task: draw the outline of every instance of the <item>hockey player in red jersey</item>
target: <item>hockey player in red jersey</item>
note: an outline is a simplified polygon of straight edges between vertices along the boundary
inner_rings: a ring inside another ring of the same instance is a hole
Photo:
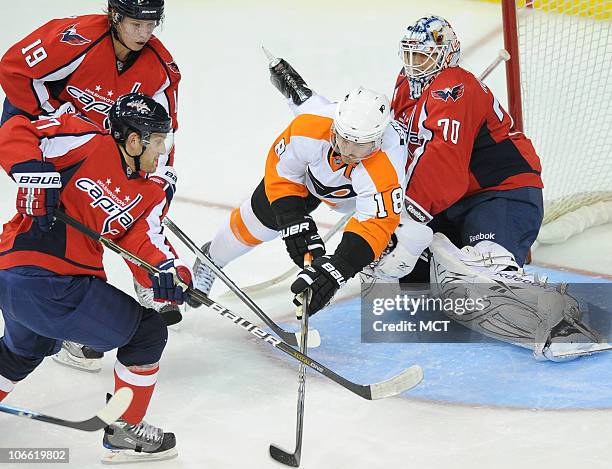
[[[173,130],[178,130],[177,111],[177,95],[181,74],[171,55],[153,32],[164,18],[164,0],[108,0],[108,13],[57,19],[50,21],[15,44],[7,51],[0,62],[0,83],[6,95],[1,122],[5,123],[12,115],[26,115],[32,120],[41,116],[49,117],[76,110],[101,127],[108,128],[107,112],[118,97],[131,92],[140,92],[152,97],[164,107],[171,117]],[[76,344],[66,343],[57,360],[90,371],[100,371],[99,355]],[[151,290],[143,287],[135,279],[134,286],[140,302],[163,313],[175,314],[178,309],[175,305],[154,302]],[[174,150],[159,157],[157,175],[173,174]],[[167,185],[169,199],[173,194],[175,186]]]
[[[400,43],[400,54],[404,67],[397,79],[392,104],[394,116],[407,126],[409,156],[407,168],[406,205],[409,225],[427,225],[434,231],[443,233],[457,246],[469,245],[482,250],[483,254],[494,252],[512,258],[514,266],[522,266],[526,255],[538,232],[543,214],[541,168],[540,161],[529,139],[521,133],[511,131],[512,120],[488,87],[469,72],[459,66],[460,44],[450,24],[443,18],[432,16],[421,18],[408,28]],[[428,277],[427,263],[421,263],[412,274],[411,279],[425,281]],[[411,246],[414,267],[415,255],[427,247],[427,243]],[[404,264],[408,275],[411,266]]]
[[[396,233],[396,241],[369,274],[384,280],[401,278],[402,282],[429,281],[435,294],[448,298],[487,298],[486,307],[475,315],[446,312],[450,317],[483,334],[531,349],[536,359],[562,360],[566,357],[576,357],[597,347],[600,336],[584,322],[577,301],[563,289],[559,289],[522,269],[525,258],[539,231],[543,215],[541,163],[531,142],[523,133],[512,131],[513,121],[489,89],[472,74],[459,66],[460,44],[450,24],[443,17],[423,17],[407,28],[399,49],[404,66],[397,80],[392,105],[395,117],[407,125],[409,160],[407,167],[406,213]],[[430,255],[418,257],[426,247]]]
[[[177,258],[163,233],[161,221],[167,210],[168,202],[162,184],[140,176],[140,172],[154,172],[159,158],[169,150],[172,142],[171,119],[160,104],[143,94],[129,94],[119,99],[110,109],[110,134],[77,113],[30,122],[25,116],[14,117],[0,129],[0,165],[17,183],[17,214],[4,226],[0,243],[0,302],[5,328],[0,343],[0,401],[47,357],[58,352],[63,340],[77,341],[101,352],[118,348],[115,366],[115,389],[128,386],[135,392],[133,401],[121,420],[107,428],[103,444],[111,451],[107,456],[109,463],[145,459],[165,459],[176,455],[174,436],[143,421],[157,378],[160,359],[167,340],[167,327],[161,315],[141,305],[131,297],[107,283],[102,261],[102,246],[73,228],[54,221],[54,210],[61,210],[78,221],[160,268],[163,272],[153,279],[139,268],[132,266],[134,274],[143,285],[153,286],[156,299],[180,303],[186,298],[183,290],[175,285],[175,277],[191,284],[191,270]]]

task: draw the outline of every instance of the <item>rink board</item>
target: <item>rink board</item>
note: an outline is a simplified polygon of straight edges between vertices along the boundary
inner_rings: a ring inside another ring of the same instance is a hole
[[[536,362],[529,350],[502,343],[456,344],[367,344],[361,342],[360,303],[358,298],[335,303],[311,319],[311,326],[319,330],[322,338],[322,347],[308,351],[311,356],[352,380],[361,383],[371,383],[387,378],[416,363],[424,367],[425,379],[417,388],[404,394],[405,397],[460,405],[549,409],[585,409],[612,408],[612,352],[606,352],[562,363]],[[540,268],[531,268],[541,274],[547,274],[552,282],[563,281],[572,282],[572,288],[580,289],[580,282],[592,289],[595,283],[607,281],[591,277]],[[602,321],[603,308],[612,303],[612,288],[596,288],[591,298],[591,312],[596,320]]]

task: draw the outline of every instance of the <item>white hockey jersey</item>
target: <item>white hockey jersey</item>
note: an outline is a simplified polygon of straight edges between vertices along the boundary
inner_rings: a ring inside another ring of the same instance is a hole
[[[299,114],[276,140],[269,152],[266,165],[265,182],[266,195],[271,203],[283,197],[290,196],[307,197],[309,192],[339,212],[348,213],[354,210],[355,214],[344,230],[352,232],[367,240],[377,259],[388,243],[392,234],[398,226],[403,205],[405,173],[407,154],[405,135],[401,127],[393,122],[385,132],[381,149],[370,157],[355,165],[345,165],[334,152],[330,140],[335,104],[319,101],[316,106],[309,106],[307,113]]]

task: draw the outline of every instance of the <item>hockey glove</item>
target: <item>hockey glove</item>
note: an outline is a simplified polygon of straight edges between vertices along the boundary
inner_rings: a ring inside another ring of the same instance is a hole
[[[157,266],[162,272],[154,275],[150,275],[155,301],[167,301],[177,304],[182,304],[188,296],[185,292],[184,288],[178,285],[179,281],[192,288],[192,275],[191,270],[178,259],[170,259],[161,263]]]
[[[300,105],[312,96],[313,92],[307,86],[303,79],[296,70],[282,58],[276,65],[269,67],[270,73],[270,79],[273,85],[287,98],[291,98],[296,105]]]
[[[297,295],[310,288],[312,292],[309,308],[309,315],[314,314],[328,304],[338,289],[357,273],[350,264],[340,257],[336,255],[328,256],[326,255],[314,260],[310,266],[305,268],[298,276],[291,286],[291,291]],[[294,302],[298,307],[300,302],[296,299]]]
[[[279,217],[278,221],[281,237],[285,242],[287,251],[294,263],[300,267],[303,267],[303,258],[306,253],[311,253],[313,260],[325,254],[325,247],[323,241],[318,233],[316,224],[310,215],[305,215],[291,222],[284,223]]]
[[[50,162],[32,160],[26,162],[15,164],[11,169],[10,173],[18,185],[18,191],[16,201],[16,208],[19,213],[27,216],[34,217],[40,229],[45,232],[49,232],[54,222],[54,210],[58,207],[62,184],[60,174]]]

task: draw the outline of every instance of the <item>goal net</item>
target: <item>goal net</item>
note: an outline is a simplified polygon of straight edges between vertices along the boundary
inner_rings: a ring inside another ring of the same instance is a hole
[[[516,128],[523,131],[531,139],[542,161],[543,169],[545,212],[544,224],[538,239],[542,242],[560,242],[591,226],[612,221],[612,0],[503,0],[506,49],[520,60],[512,60],[507,71],[510,112],[516,120]]]

